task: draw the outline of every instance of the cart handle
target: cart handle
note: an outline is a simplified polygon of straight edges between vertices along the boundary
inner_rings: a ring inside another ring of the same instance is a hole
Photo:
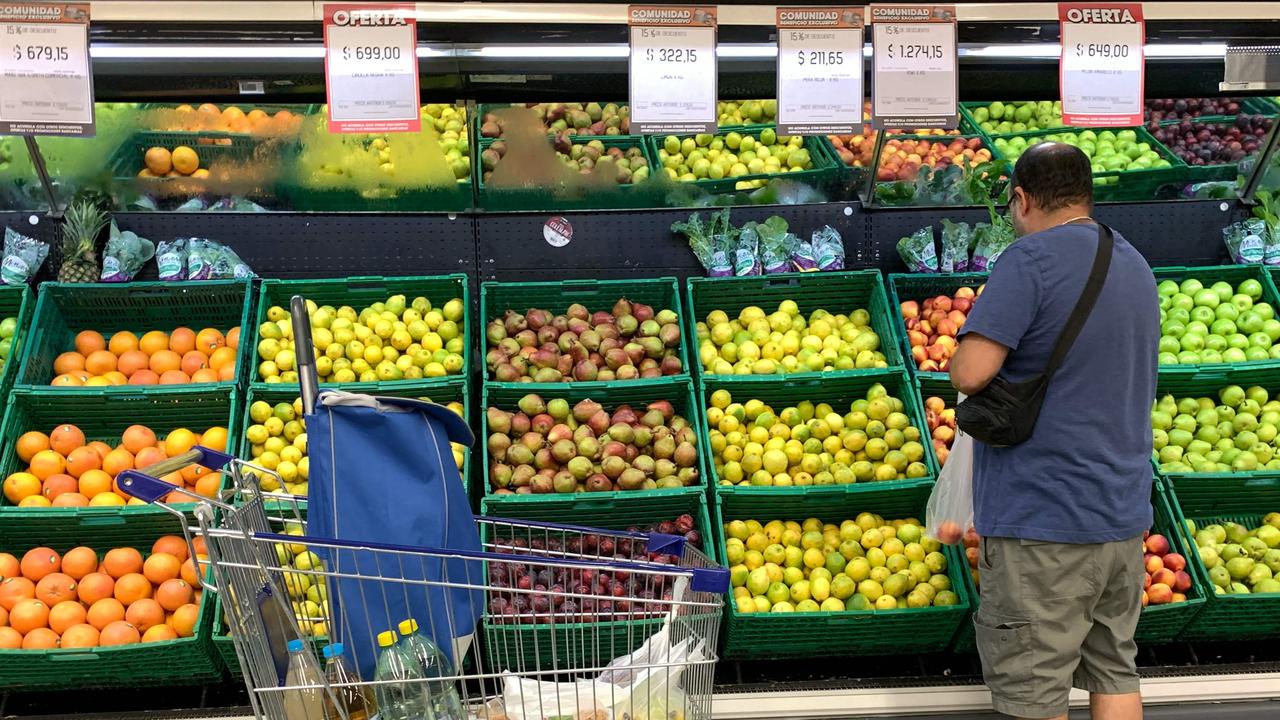
[[[209,448],[197,445],[186,452],[149,466],[142,470],[124,470],[116,480],[127,493],[148,503],[154,503],[178,487],[158,478],[183,469],[193,464],[197,464],[211,470],[220,471],[233,460],[232,456]]]
[[[652,553],[660,553],[683,557],[685,538],[679,535],[621,530],[611,530],[559,523],[527,520],[522,519],[517,522],[521,527],[533,527],[554,530],[560,530],[594,534],[622,538],[628,538],[646,541],[646,551]],[[474,518],[478,522],[496,525],[507,525],[513,522],[511,518],[503,518],[492,516],[478,515]]]

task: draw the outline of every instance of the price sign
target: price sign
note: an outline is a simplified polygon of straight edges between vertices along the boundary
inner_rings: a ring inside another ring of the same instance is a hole
[[[0,134],[90,136],[95,134],[92,77],[88,50],[89,7],[87,3],[71,4],[9,3],[0,1]]]
[[[851,134],[860,132],[863,122],[863,9],[849,7],[777,8],[776,20],[778,29],[778,132],[785,134]]]
[[[872,124],[877,129],[954,128],[958,126],[958,92],[956,15],[954,5],[873,5],[870,9],[873,28],[873,69]]]
[[[696,6],[633,6],[627,7],[630,30],[629,88],[632,128],[635,133],[710,133],[716,130],[717,72],[716,47],[716,8]]]
[[[324,9],[324,37],[329,130],[342,133],[419,132],[421,125],[419,110],[419,86],[414,5],[326,5]]]
[[[1144,96],[1144,48],[1145,32],[1141,3],[1059,3],[1062,48],[1060,70],[1063,122],[1067,125],[1098,127],[1128,127],[1142,124]]]

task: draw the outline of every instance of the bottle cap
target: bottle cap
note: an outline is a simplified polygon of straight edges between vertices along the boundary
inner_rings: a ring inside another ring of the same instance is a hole
[[[395,644],[397,640],[396,632],[392,630],[387,630],[378,634],[377,639],[378,645],[381,647],[389,647]]]
[[[294,653],[303,651],[304,646],[303,641],[299,639],[294,639],[287,642],[287,647],[288,651]]]
[[[408,635],[416,632],[419,628],[418,624],[415,619],[409,618],[399,623],[398,627],[401,635]]]
[[[327,659],[340,656],[344,653],[344,645],[340,643],[333,643],[326,646],[323,650],[323,656]]]

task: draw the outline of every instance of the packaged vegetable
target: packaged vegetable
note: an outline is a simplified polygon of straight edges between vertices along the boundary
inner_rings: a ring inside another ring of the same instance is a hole
[[[749,276],[762,274],[761,267],[757,258],[759,239],[755,227],[755,223],[747,223],[739,232],[733,256],[734,276]]]
[[[23,235],[10,228],[6,228],[3,252],[3,259],[0,263],[0,281],[7,285],[25,285],[34,277],[48,255],[49,247],[46,243]]]
[[[970,261],[970,248],[973,241],[973,231],[967,222],[954,222],[945,218],[941,220],[942,225],[941,240],[941,254],[939,264],[940,272],[965,272],[969,269]]]
[[[163,281],[174,281],[187,279],[187,250],[188,240],[179,238],[172,241],[159,243],[155,256],[158,269],[159,279]]]
[[[1264,219],[1254,217],[1231,224],[1223,229],[1223,239],[1233,264],[1259,264],[1264,260],[1267,230]]]
[[[140,237],[131,231],[120,231],[114,219],[110,223],[109,237],[104,252],[101,280],[105,282],[127,282],[133,279],[145,264],[155,256],[155,245],[149,240]]]
[[[699,213],[694,212],[687,221],[673,223],[671,227],[672,232],[683,234],[687,237],[691,250],[710,277],[727,276],[732,274],[731,247],[725,249],[724,244],[725,239],[732,240],[730,233],[734,232],[729,222],[729,208],[724,208],[711,214],[708,221],[704,223]],[[718,235],[721,239],[720,243],[715,242]]]
[[[814,231],[812,235],[811,243],[817,255],[818,261],[818,270],[823,271],[844,270],[845,250],[839,232],[829,226],[824,227]]]
[[[897,244],[898,253],[910,272],[917,273],[939,273],[939,266],[936,252],[932,225],[920,229],[908,236],[901,238]]]
[[[725,233],[719,233],[711,237],[711,263],[708,269],[708,277],[731,277],[734,273],[733,259],[736,248],[736,244],[732,235]]]

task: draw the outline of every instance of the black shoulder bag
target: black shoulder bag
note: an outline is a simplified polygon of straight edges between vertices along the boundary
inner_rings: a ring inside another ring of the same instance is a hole
[[[1069,351],[1092,311],[1109,271],[1114,243],[1112,230],[1098,222],[1098,244],[1090,274],[1073,310],[1060,334],[1044,371],[1038,375],[1023,382],[1010,382],[997,375],[981,392],[969,397],[956,407],[956,421],[960,429],[982,443],[996,447],[1008,447],[1021,443],[1031,436],[1050,380]]]

